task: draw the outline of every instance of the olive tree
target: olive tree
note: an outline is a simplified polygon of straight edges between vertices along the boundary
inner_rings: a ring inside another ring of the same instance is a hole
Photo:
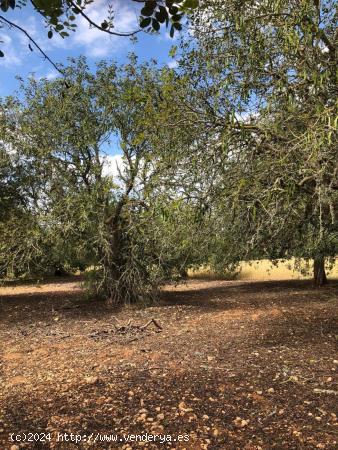
[[[231,230],[228,238],[229,246],[238,258],[266,257],[273,259],[295,256],[314,259],[314,280],[319,285],[325,282],[324,261],[327,256],[335,257],[337,247],[337,84],[337,35],[335,23],[337,5],[335,1],[305,2],[264,1],[257,3],[246,1],[228,1],[226,9],[223,2],[216,0],[205,0],[193,16],[190,39],[183,39],[180,71],[189,81],[191,88],[190,97],[182,94],[179,100],[189,114],[182,114],[182,127],[193,126],[209,134],[209,145],[202,144],[204,151],[203,159],[212,158],[219,175],[212,203],[216,217],[224,213],[225,221],[218,226]]]
[[[66,69],[66,80],[32,80],[22,86],[22,99],[9,98],[2,106],[2,118],[4,125],[1,139],[12,148],[16,158],[24,164],[29,177],[25,182],[28,188],[26,195],[27,206],[37,238],[32,246],[35,250],[34,260],[41,258],[45,266],[74,267],[89,266],[94,270],[94,287],[114,304],[137,301],[156,295],[157,287],[164,281],[181,276],[187,266],[196,259],[196,241],[191,237],[193,226],[197,230],[193,204],[189,205],[174,185],[168,190],[172,160],[164,145],[182,146],[178,139],[170,140],[175,134],[165,126],[171,108],[175,112],[178,106],[171,101],[171,92],[168,88],[169,69],[160,70],[148,64],[139,67],[135,56],[131,55],[130,63],[120,68],[113,64],[103,62],[99,64],[95,73],[90,72],[84,59],[76,60]],[[108,175],[103,171],[106,152],[119,152],[122,162],[117,176]],[[16,227],[19,244],[25,249],[27,244],[19,222]],[[13,251],[9,248],[3,258],[15,264]],[[25,252],[27,266],[32,266],[33,256]]]

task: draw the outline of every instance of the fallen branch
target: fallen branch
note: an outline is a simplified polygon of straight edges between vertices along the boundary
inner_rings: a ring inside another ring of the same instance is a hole
[[[312,391],[315,393],[321,394],[338,395],[338,391],[327,389],[322,389],[316,388]]]
[[[138,328],[143,331],[143,330],[147,329],[150,324],[153,323],[159,330],[163,330],[162,326],[153,318],[148,322],[148,323]]]
[[[132,334],[136,332],[142,332],[148,329],[148,327],[153,323],[159,332],[163,330],[162,326],[161,326],[157,320],[153,318],[143,325],[132,324],[130,318],[126,324],[122,324],[115,316],[111,317],[115,320],[116,324],[112,324],[114,328],[109,331],[105,330],[98,331],[98,330],[93,331],[89,336],[93,338],[102,337],[103,335],[107,336],[110,333]],[[140,339],[140,336],[136,336],[128,342],[132,342]]]
[[[205,369],[208,370],[221,370],[230,371],[232,370],[226,367],[217,366],[201,365],[200,365],[200,367]]]
[[[144,331],[153,323],[156,327],[156,328],[162,331],[163,329],[162,327],[157,320],[153,318],[150,320],[144,325],[140,325],[132,324],[130,318],[126,324],[120,325],[120,323],[116,317],[113,318],[117,321],[117,325],[113,324],[114,328],[116,332],[124,332],[129,330],[127,329],[134,330]]]

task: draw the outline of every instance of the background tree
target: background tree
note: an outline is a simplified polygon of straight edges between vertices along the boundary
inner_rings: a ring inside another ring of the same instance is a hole
[[[337,59],[336,2],[262,2],[254,5],[250,2],[228,2],[225,9],[222,1],[207,1],[194,13],[192,21],[192,38],[183,41],[180,67],[191,87],[190,97],[178,92],[178,100],[189,114],[184,115],[180,126],[195,126],[209,134],[209,145],[202,144],[204,153],[199,165],[204,169],[207,157],[218,167],[217,187],[213,190],[214,206],[220,210],[216,214],[231,219],[219,225],[230,230],[234,245],[229,246],[239,258],[267,257],[271,259],[294,256],[311,257],[315,260],[315,280],[317,284],[325,283],[324,256],[334,256],[337,250],[337,86]],[[196,148],[192,147],[191,153],[196,156]]]
[[[18,112],[16,103],[9,98],[8,104],[1,104],[0,127],[0,253],[0,276],[17,276],[41,270],[46,261],[43,257],[42,242],[43,229],[37,224],[36,207],[36,189],[39,183],[36,177],[29,160],[21,158],[11,145],[10,141],[5,138],[17,128],[16,113]]]

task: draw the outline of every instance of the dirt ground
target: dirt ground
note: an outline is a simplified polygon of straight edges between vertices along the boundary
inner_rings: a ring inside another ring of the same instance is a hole
[[[0,450],[37,449],[178,449],[280,450],[287,449],[338,449],[338,281],[332,281],[329,286],[318,290],[312,288],[309,281],[260,282],[191,280],[185,285],[165,288],[158,305],[140,308],[109,309],[104,303],[87,299],[75,279],[66,279],[31,285],[0,288]],[[142,329],[153,317],[163,330],[152,323]]]

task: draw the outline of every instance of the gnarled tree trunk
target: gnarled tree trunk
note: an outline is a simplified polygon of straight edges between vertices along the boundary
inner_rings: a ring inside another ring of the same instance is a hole
[[[128,249],[126,248],[128,243],[124,234],[125,228],[124,230],[125,225],[121,216],[116,216],[112,223],[107,224],[107,242],[102,262],[104,270],[104,292],[107,297],[108,304],[113,305],[126,303],[128,298],[128,285],[125,281],[125,274],[127,263],[127,255]]]
[[[322,285],[327,284],[327,279],[325,271],[325,257],[322,256],[314,258],[314,285],[317,287],[324,286]]]

